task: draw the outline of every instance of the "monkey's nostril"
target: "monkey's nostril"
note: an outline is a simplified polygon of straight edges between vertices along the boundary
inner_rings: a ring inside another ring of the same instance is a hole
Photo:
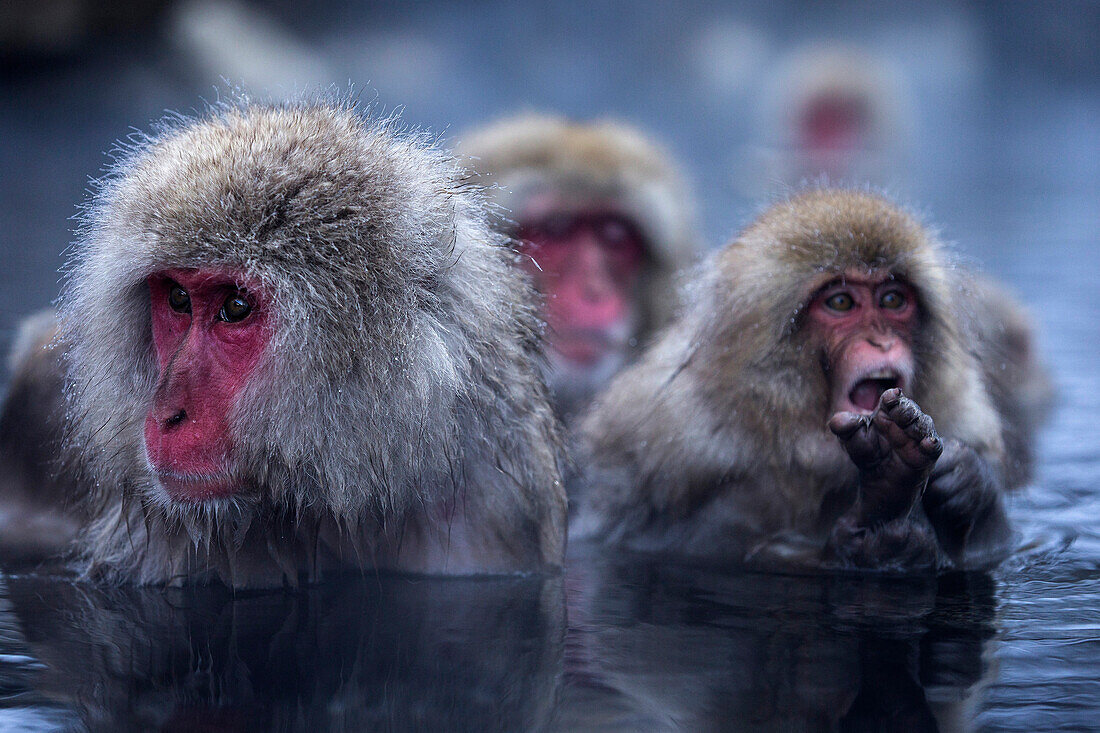
[[[187,416],[185,409],[180,409],[179,411],[165,420],[166,427],[172,427],[179,424],[185,420]]]
[[[873,346],[884,351],[888,351],[894,344],[894,339],[886,336],[868,336],[868,342]]]

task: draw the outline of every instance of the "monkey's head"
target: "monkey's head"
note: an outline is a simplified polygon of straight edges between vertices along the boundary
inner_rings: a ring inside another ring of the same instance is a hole
[[[580,123],[552,116],[525,115],[501,121],[473,134],[460,149],[485,182],[495,184],[490,193],[502,211],[497,227],[515,239],[522,265],[546,298],[544,313],[552,372],[551,383],[560,402],[577,392],[575,401],[582,402],[618,370],[652,330],[669,319],[674,301],[672,275],[692,261],[698,248],[686,186],[666,154],[637,130],[614,122]]]
[[[760,410],[763,424],[786,425],[800,424],[820,432],[830,416],[840,410],[871,414],[885,389],[899,387],[951,434],[972,434],[979,443],[989,440],[992,411],[972,353],[963,341],[957,296],[961,286],[941,243],[908,213],[879,196],[857,190],[812,190],[770,208],[717,258],[717,272],[706,287],[716,317],[707,323],[698,358],[713,358],[718,366],[711,387],[719,398]]]
[[[904,154],[908,135],[904,80],[885,59],[869,54],[863,49],[832,44],[824,45],[813,44],[796,51],[775,67],[772,81],[765,86],[770,90],[759,107],[761,136],[775,146],[785,180],[814,179],[825,175],[832,179],[882,178],[887,164]]]
[[[69,401],[77,447],[89,457],[101,491],[127,491],[182,515],[271,500],[291,508],[321,504],[344,516],[407,505],[454,468],[459,419],[453,403],[474,390],[471,328],[481,330],[499,353],[521,349],[516,315],[531,307],[511,294],[503,249],[490,247],[471,252],[470,242],[496,242],[478,211],[476,194],[459,196],[459,173],[448,158],[415,135],[396,135],[388,123],[368,123],[347,106],[327,104],[270,107],[242,104],[214,111],[201,120],[177,120],[128,147],[88,208],[61,301],[61,339],[68,347]],[[486,280],[501,292],[483,292]]]

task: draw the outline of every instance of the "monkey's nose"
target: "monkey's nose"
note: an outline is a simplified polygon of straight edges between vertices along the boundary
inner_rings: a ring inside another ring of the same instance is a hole
[[[586,277],[581,291],[583,299],[590,303],[598,303],[605,300],[614,295],[615,291],[614,286],[609,278],[601,273],[591,273]]]
[[[883,351],[889,351],[894,345],[896,340],[892,335],[882,334],[876,334],[867,336],[868,342],[873,346]]]
[[[181,408],[175,413],[165,419],[164,424],[166,428],[171,428],[183,422],[187,418],[187,414],[185,410]]]

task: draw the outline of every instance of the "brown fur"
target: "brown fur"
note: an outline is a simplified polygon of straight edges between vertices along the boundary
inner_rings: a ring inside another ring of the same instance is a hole
[[[575,534],[599,536],[639,548],[738,559],[808,554],[817,558],[835,521],[853,502],[858,481],[856,468],[826,424],[830,416],[829,391],[819,352],[808,345],[801,327],[807,301],[820,286],[847,270],[886,270],[914,285],[924,314],[914,346],[918,372],[909,394],[934,421],[940,435],[960,441],[1003,471],[1005,458],[1000,421],[958,315],[966,295],[958,273],[941,243],[912,216],[876,195],[850,190],[812,190],[772,207],[715,256],[680,319],[672,324],[637,364],[616,379],[580,425],[579,454],[582,506]]]
[[[968,278],[967,288],[969,307],[964,315],[990,394],[1002,420],[1004,432],[1006,483],[1011,488],[1018,488],[1030,479],[1034,458],[1034,434],[1049,417],[1054,399],[1054,391],[1048,371],[1040,359],[1030,316],[1008,291],[989,278],[976,274]]]
[[[550,115],[526,114],[497,122],[470,134],[458,148],[483,183],[492,184],[488,194],[499,209],[496,228],[514,236],[517,222],[522,223],[533,196],[551,191],[561,210],[583,209],[597,202],[609,203],[639,227],[647,244],[649,260],[638,299],[643,311],[638,342],[645,343],[652,331],[668,322],[677,306],[675,275],[694,262],[699,252],[699,239],[694,226],[694,213],[686,183],[668,154],[634,127],[614,121],[576,122]]]

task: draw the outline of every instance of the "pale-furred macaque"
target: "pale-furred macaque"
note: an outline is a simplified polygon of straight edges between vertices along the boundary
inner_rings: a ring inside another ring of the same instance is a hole
[[[811,190],[772,207],[715,256],[682,314],[632,368],[616,379],[581,423],[579,465],[584,499],[574,533],[639,549],[753,563],[865,567],[893,570],[985,567],[1003,558],[1013,537],[1004,511],[1003,492],[1015,483],[1005,452],[1005,429],[977,356],[970,316],[986,307],[969,301],[965,270],[955,269],[941,243],[908,213],[877,195],[853,190]]]
[[[499,122],[469,135],[459,149],[484,183],[491,185],[490,195],[499,208],[498,229],[516,239],[520,265],[530,274],[545,300],[548,382],[557,411],[568,423],[603,385],[635,356],[653,330],[671,318],[675,300],[674,273],[692,262],[698,251],[691,204],[683,179],[665,152],[633,128],[617,122],[574,122],[558,117],[529,114]]]
[[[58,348],[64,354],[67,450],[81,460],[91,517],[77,548],[91,576],[148,584],[217,580],[236,587],[292,583],[348,567],[440,574],[527,572],[559,567],[564,545],[565,498],[560,478],[560,436],[539,372],[538,314],[533,291],[513,266],[506,240],[490,230],[480,193],[464,184],[454,160],[415,134],[399,134],[390,123],[366,120],[342,101],[310,101],[269,107],[241,101],[211,110],[203,118],[173,120],[127,149],[88,207],[60,302]]]

